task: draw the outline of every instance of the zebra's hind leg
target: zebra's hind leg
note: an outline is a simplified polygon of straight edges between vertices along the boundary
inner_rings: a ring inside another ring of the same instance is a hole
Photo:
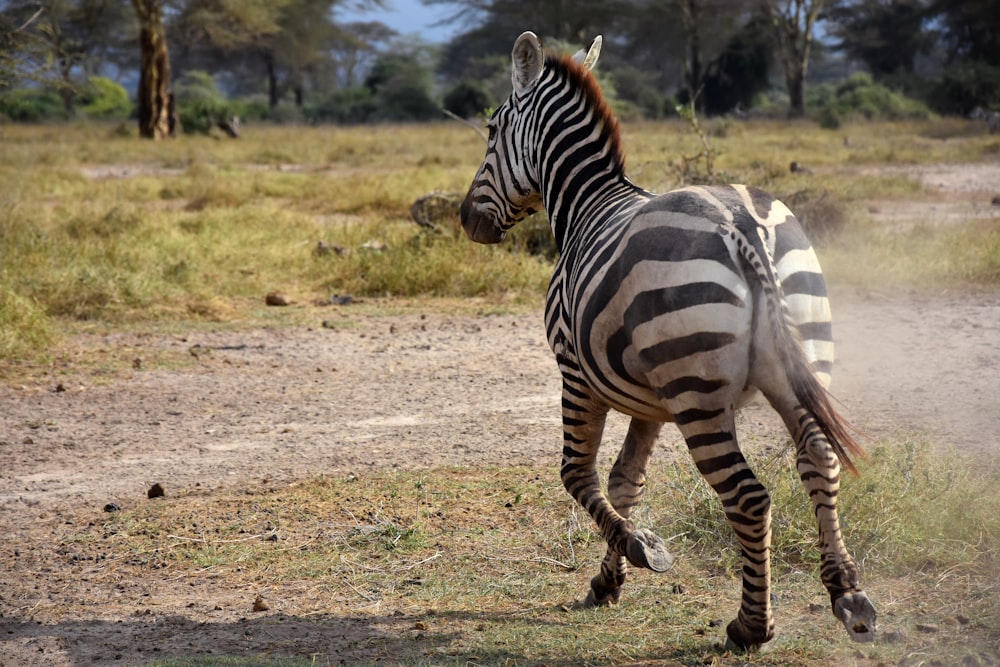
[[[773,638],[775,629],[770,602],[770,555],[771,525],[769,493],[753,474],[739,448],[736,437],[734,413],[732,407],[713,410],[692,409],[675,412],[678,424],[694,461],[701,474],[718,495],[729,523],[735,532],[741,545],[742,561],[742,601],[737,617],[727,625],[728,645],[743,650],[754,649]]]
[[[876,610],[864,591],[859,588],[859,577],[856,565],[848,552],[841,534],[837,507],[840,473],[840,463],[829,441],[812,415],[796,404],[783,414],[796,443],[796,467],[803,484],[813,503],[818,524],[821,555],[821,578],[830,595],[834,616],[842,622],[852,639],[859,642],[873,641],[876,630]]]
[[[608,497],[615,510],[625,519],[630,519],[633,510],[639,503],[644,495],[647,464],[663,423],[645,421],[633,418],[630,423],[629,430],[622,448],[610,473],[608,481]],[[591,579],[591,588],[583,605],[590,607],[612,604],[619,602],[622,587],[627,577],[628,559],[609,547],[598,574]],[[672,566],[673,557],[664,550],[655,553],[658,560],[653,570],[662,571]]]

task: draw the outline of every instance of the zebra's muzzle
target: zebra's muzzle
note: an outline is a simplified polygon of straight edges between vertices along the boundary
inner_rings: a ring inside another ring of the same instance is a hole
[[[500,228],[494,215],[484,212],[467,198],[463,202],[460,211],[462,226],[469,238],[477,243],[488,244],[500,243],[506,235],[506,231]]]

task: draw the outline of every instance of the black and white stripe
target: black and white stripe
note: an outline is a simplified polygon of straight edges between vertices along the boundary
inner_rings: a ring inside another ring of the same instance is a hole
[[[774,631],[769,595],[770,498],[738,449],[734,411],[759,390],[783,418],[796,443],[798,471],[814,503],[820,531],[822,579],[831,596],[833,610],[855,640],[870,641],[875,633],[875,610],[859,586],[857,570],[841,538],[836,506],[841,462],[853,470],[848,453],[861,453],[826,395],[833,359],[830,307],[819,263],[797,220],[784,205],[758,190],[741,185],[682,188],[657,197],[627,180],[617,123],[581,58],[544,58],[536,36],[527,32],[516,41],[513,53],[513,94],[491,117],[488,152],[462,207],[462,223],[472,240],[493,244],[530,211],[545,207],[561,254],[546,297],[546,331],[563,377],[563,460],[561,475],[566,489],[592,516],[608,543],[608,552],[586,598],[589,605],[618,602],[629,563],[662,572],[673,562],[662,541],[650,531],[637,529],[629,518],[644,492],[646,465],[663,423],[673,421],[681,430],[697,468],[721,498],[727,518],[740,539],[743,557],[743,598],[737,618],[726,628],[729,640],[738,647],[754,647],[772,638]],[[606,415],[611,408],[632,416],[629,431],[604,493],[598,480],[596,461]],[[592,66],[599,39],[586,58]]]

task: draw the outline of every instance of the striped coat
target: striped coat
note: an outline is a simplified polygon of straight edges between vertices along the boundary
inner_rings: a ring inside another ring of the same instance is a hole
[[[873,639],[877,614],[859,585],[858,571],[841,538],[836,504],[841,463],[853,470],[849,454],[861,452],[826,393],[833,361],[830,308],[819,263],[798,222],[784,205],[758,190],[744,186],[690,187],[655,196],[627,179],[618,125],[590,72],[601,43],[573,59],[545,57],[534,34],[523,33],[512,51],[513,94],[490,118],[487,154],[461,207],[462,225],[472,240],[499,243],[510,227],[538,208],[546,209],[561,254],[547,294],[545,315],[548,339],[563,377],[563,484],[598,525],[609,546],[600,570],[590,583],[586,605],[618,603],[629,565],[664,571],[674,560],[656,533],[636,527],[630,518],[645,489],[646,466],[663,423],[672,422],[680,429],[696,466],[721,499],[726,517],[740,540],[743,559],[743,597],[737,617],[727,626],[728,641],[736,647],[753,648],[774,637],[774,623],[770,603],[770,498],[740,453],[734,412],[759,390],[781,415],[796,443],[796,467],[815,508],[820,533],[821,577],[830,594],[833,612],[856,641]],[[604,492],[595,468],[606,416],[613,409],[633,417]]]

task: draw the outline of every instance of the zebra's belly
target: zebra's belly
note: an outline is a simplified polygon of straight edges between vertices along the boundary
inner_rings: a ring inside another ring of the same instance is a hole
[[[616,411],[629,416],[649,421],[664,422],[674,422],[674,417],[663,399],[654,390],[647,386],[633,386],[627,394],[620,391],[609,391],[607,387],[596,386],[593,381],[587,380],[594,394]],[[739,410],[747,405],[759,396],[759,390],[752,386],[746,386],[734,401],[734,407]]]

